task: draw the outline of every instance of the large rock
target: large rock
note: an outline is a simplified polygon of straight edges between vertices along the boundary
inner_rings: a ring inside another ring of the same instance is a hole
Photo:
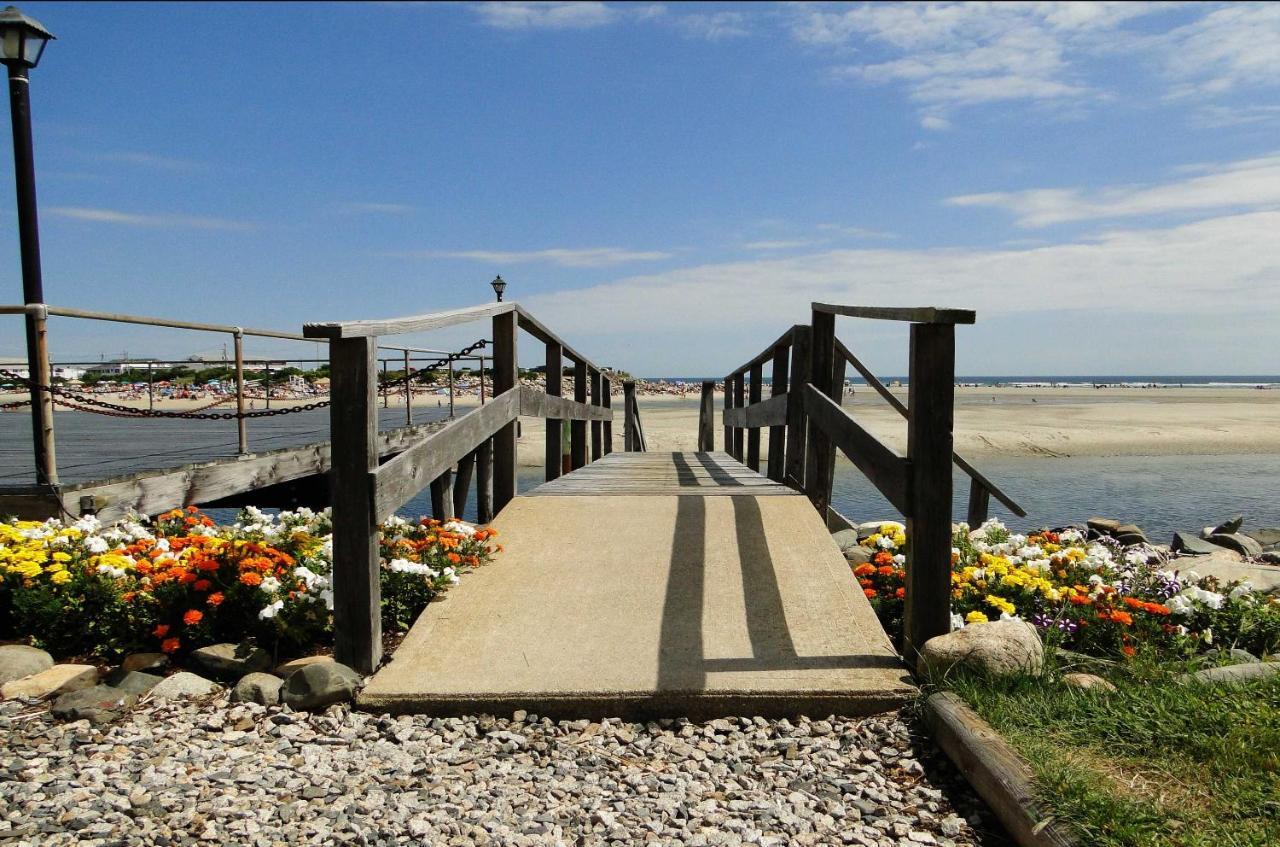
[[[1245,531],[1244,534],[1252,538],[1260,544],[1265,549],[1271,547],[1280,545],[1280,528],[1259,528],[1257,529]]]
[[[1197,535],[1187,532],[1178,531],[1174,533],[1171,548],[1174,552],[1179,552],[1191,555],[1210,555],[1221,549],[1219,546],[1201,538]]]
[[[221,643],[197,649],[191,653],[191,657],[198,665],[216,678],[232,681],[237,680],[249,673],[268,671],[272,664],[271,657],[266,651],[252,645],[242,644]]]
[[[1101,534],[1112,535],[1124,524],[1117,520],[1099,517],[1090,517],[1086,523],[1088,528],[1093,530]]]
[[[844,549],[843,554],[847,562],[853,567],[870,562],[875,554],[874,550],[861,545]]]
[[[275,668],[274,674],[282,679],[287,679],[291,674],[304,667],[314,664],[320,664],[331,663],[335,661],[332,656],[324,655],[317,655],[293,659],[282,663]]]
[[[281,688],[284,682],[280,677],[266,673],[256,672],[247,675],[238,682],[232,691],[231,700],[241,702],[250,702],[265,705],[273,705],[279,703]]]
[[[1023,673],[1038,677],[1043,671],[1043,644],[1035,627],[1023,620],[1009,619],[984,623],[970,624],[959,630],[933,638],[926,642],[921,652],[921,669],[932,676],[944,675],[954,667],[962,666],[995,676],[1012,675]]]
[[[1239,532],[1243,524],[1243,515],[1237,515],[1214,527],[1210,534],[1234,534]]]
[[[66,720],[77,720],[86,719],[94,723],[104,723],[118,718],[130,709],[137,701],[138,695],[105,685],[98,685],[93,687],[63,694],[54,701],[51,711],[54,717]]]
[[[1069,687],[1085,691],[1097,691],[1109,693],[1117,691],[1116,687],[1109,681],[1102,677],[1092,674],[1075,672],[1063,674],[1063,682]]]
[[[126,657],[119,668],[126,673],[135,671],[150,672],[160,672],[166,670],[171,662],[166,654],[159,652],[134,653]]]
[[[1185,675],[1178,678],[1180,682],[1187,683],[1217,685],[1240,684],[1280,673],[1280,663],[1253,663],[1235,664],[1212,668]]]
[[[831,534],[832,539],[842,551],[852,547],[859,546],[859,536],[857,530],[853,529],[846,529],[835,532]]]
[[[54,663],[52,657],[45,651],[25,645],[2,645],[0,649],[0,685],[45,671],[52,667]]]
[[[43,699],[95,686],[98,681],[98,671],[95,666],[78,664],[59,664],[39,673],[5,683],[0,693],[6,700],[18,697]]]
[[[1247,557],[1256,558],[1262,554],[1262,547],[1257,541],[1244,534],[1236,533],[1216,533],[1211,535],[1208,541],[1221,547],[1233,550]]]
[[[1143,544],[1150,544],[1149,539],[1141,528],[1133,524],[1125,524],[1118,527],[1112,534],[1120,543],[1126,546],[1131,546]]]
[[[107,676],[107,684],[124,691],[138,695],[144,694],[163,681],[164,677],[138,671],[124,672],[122,668]]]
[[[217,684],[196,674],[188,672],[179,672],[162,680],[149,691],[152,698],[165,700],[205,696],[216,692],[221,689]]]
[[[859,538],[864,539],[872,535],[880,532],[880,528],[886,524],[893,524],[901,526],[903,522],[886,519],[884,520],[872,521],[859,524],[856,529]]]
[[[323,708],[332,704],[352,700],[363,679],[356,671],[339,663],[333,662],[308,665],[290,675],[282,689],[282,701],[291,708],[297,710],[309,710]]]

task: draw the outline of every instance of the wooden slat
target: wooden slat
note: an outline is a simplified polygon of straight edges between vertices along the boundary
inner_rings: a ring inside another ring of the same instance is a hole
[[[308,339],[324,338],[339,339],[400,334],[438,329],[513,312],[518,306],[512,302],[493,303],[428,314],[387,319],[305,323],[303,334]]]
[[[561,397],[549,395],[531,386],[519,386],[519,414],[524,416],[550,418],[579,421],[602,421],[612,419],[612,410]]]
[[[740,428],[734,428],[732,446],[728,451],[737,461],[742,462],[745,458],[745,431]],[[746,404],[745,375],[740,373],[733,378],[732,387],[735,408],[743,408]],[[729,390],[728,383],[725,391]]]
[[[562,419],[558,416],[550,413],[542,414],[552,398],[559,399],[562,394],[562,379],[563,373],[562,346],[557,342],[548,342],[545,346],[546,350],[545,363],[545,383],[546,391],[542,395],[541,409],[537,411],[525,411],[527,406],[524,391],[525,386],[521,386],[521,413],[546,417],[544,461],[544,479],[549,481],[559,477],[562,471]],[[533,407],[531,401],[527,407]]]
[[[589,370],[590,384],[590,413],[594,415],[590,420],[590,461],[596,461],[602,457],[602,428],[603,414],[601,393],[602,389],[602,374],[597,370]]]
[[[745,407],[726,410],[723,414],[725,425],[737,428],[745,428],[756,431],[764,427],[784,426],[787,422],[788,410],[788,395],[782,394]]]
[[[624,399],[624,450],[628,452],[640,452],[638,433],[636,431],[637,422],[635,392],[635,381],[624,381],[623,385]]]
[[[803,404],[803,391],[791,390],[802,385],[810,371],[810,349],[811,329],[804,325],[793,326],[789,379],[786,454],[784,482],[797,489],[803,488],[805,474],[805,463],[807,448],[807,430]]]
[[[699,451],[710,451],[714,449],[714,381],[703,381],[701,385],[701,396],[700,401],[698,447]]]
[[[867,383],[871,387],[892,407],[905,419],[909,417],[908,409],[837,337],[836,342],[837,353],[843,356],[847,362],[855,368]],[[963,457],[953,451],[953,462],[973,480],[980,482],[989,493],[1019,517],[1026,517],[1025,510]]]
[[[468,496],[476,463],[476,453],[474,450],[458,461],[457,472],[453,485],[453,516],[460,518],[464,515]]]
[[[493,436],[493,486],[492,505],[496,515],[515,497],[517,489],[517,423],[514,419],[502,426]],[[518,335],[515,312],[509,312],[494,315],[492,323],[493,357],[494,376],[493,381],[493,392],[496,397],[518,386],[518,358],[517,345]],[[513,393],[513,411],[518,410],[518,394]]]
[[[373,504],[375,520],[382,521],[460,459],[512,423],[517,418],[519,390],[507,390],[482,406],[476,407],[447,426],[406,450],[398,456],[375,468],[370,474],[372,484],[376,493]]]
[[[430,491],[432,515],[436,520],[445,521],[454,517],[450,493],[452,478],[452,470],[446,470],[443,474],[430,483]]]
[[[970,526],[975,529],[986,521],[989,513],[990,491],[976,479],[971,479],[970,490],[967,511],[967,520]]]
[[[584,418],[573,417],[570,424],[571,468],[576,469],[583,467],[587,462],[587,424]],[[579,406],[586,406],[588,395],[588,369],[585,362],[580,361],[575,364],[574,375],[574,399]]]
[[[785,482],[785,447],[787,418],[784,414],[783,420],[770,428],[768,447],[768,478],[778,482]],[[790,339],[793,330],[786,333],[787,342],[778,344],[774,351],[771,374],[771,393],[772,397],[786,396],[788,392]]]
[[[602,446],[604,455],[610,455],[613,451],[613,440],[612,419],[605,419],[602,423]],[[611,409],[611,404],[612,380],[602,377],[602,406],[606,409]]]
[[[480,444],[476,452],[476,462],[477,522],[483,524],[488,523],[493,519],[492,496],[492,440],[488,439]]]
[[[871,319],[904,321],[916,323],[949,324],[974,324],[976,317],[975,312],[971,310],[954,309],[931,307],[880,307],[852,306],[814,302],[810,305],[813,311],[829,314]]]
[[[854,464],[876,487],[896,509],[905,514],[909,507],[907,462],[884,445],[852,419],[845,410],[811,384],[805,384],[804,389],[806,415],[814,426],[810,426],[810,438],[817,429]]]
[[[746,452],[746,465],[754,471],[759,471],[760,465],[760,446],[761,434],[758,428],[749,428],[746,434],[747,447]],[[749,407],[762,401],[763,378],[763,365],[757,362],[749,371],[748,400]]]
[[[833,480],[833,469],[834,447],[826,430],[810,426],[806,456],[804,490],[821,516],[825,516],[829,506]],[[812,314],[812,328],[809,378],[808,383],[829,400],[833,395],[831,380],[834,357],[835,315],[815,310]],[[810,395],[806,391],[805,402],[807,408],[810,404]]]

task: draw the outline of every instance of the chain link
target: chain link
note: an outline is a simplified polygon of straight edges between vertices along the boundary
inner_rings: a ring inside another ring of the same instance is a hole
[[[236,399],[234,395],[224,397],[208,405],[184,412],[143,409],[108,402],[55,385],[44,385],[10,371],[0,369],[0,377],[46,391],[59,398],[59,403],[73,409],[106,416],[125,418],[151,418],[205,420],[229,420],[273,417],[326,408],[332,404],[332,400],[318,401],[284,408],[242,412],[211,413],[203,411]],[[424,378],[427,373],[489,345],[487,340],[481,339],[471,345],[396,379],[377,382],[377,391],[386,391]],[[18,408],[30,404],[30,399],[0,405],[0,409]]]

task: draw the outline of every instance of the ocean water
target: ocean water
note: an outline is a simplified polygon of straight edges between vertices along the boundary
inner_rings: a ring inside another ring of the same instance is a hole
[[[955,383],[962,386],[1015,387],[1149,387],[1170,388],[1174,387],[1197,388],[1280,388],[1280,374],[1257,375],[1067,375],[1055,376],[1033,375],[956,375]],[[673,377],[645,377],[651,381],[681,382],[693,385],[706,380],[723,380],[722,375],[702,377],[677,376]],[[906,385],[907,375],[876,374],[884,385],[896,381]],[[847,382],[856,385],[867,385],[866,381],[849,370]],[[762,382],[771,384],[771,377],[765,375]]]

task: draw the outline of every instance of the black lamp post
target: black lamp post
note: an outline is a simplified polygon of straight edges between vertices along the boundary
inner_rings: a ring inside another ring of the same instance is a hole
[[[497,302],[502,302],[505,289],[507,284],[499,274],[491,283],[491,285],[497,296]]]
[[[42,304],[44,300],[41,271],[28,79],[28,71],[36,66],[48,41],[55,38],[45,27],[12,5],[0,12],[0,60],[8,67],[23,292],[24,304]],[[52,421],[52,404],[41,389],[32,386],[31,393],[34,449],[37,474],[41,482],[54,483],[57,477],[53,454]],[[28,314],[25,321],[28,358],[28,378],[36,384],[48,376],[44,367],[38,367],[47,357],[42,355],[44,317]]]

